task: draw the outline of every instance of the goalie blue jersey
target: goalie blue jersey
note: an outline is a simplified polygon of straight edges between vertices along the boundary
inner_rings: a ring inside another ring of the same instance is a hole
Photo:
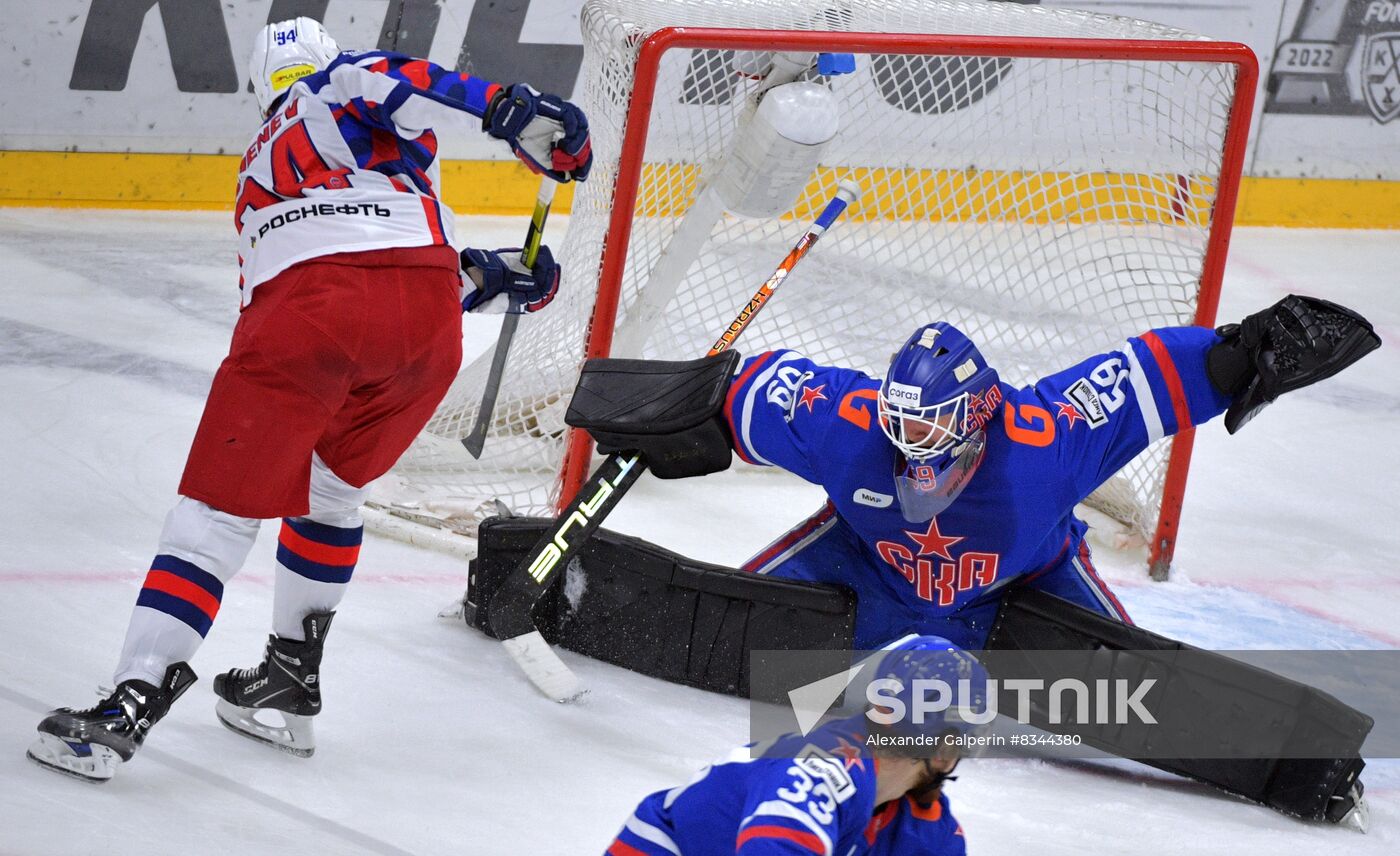
[[[750,463],[781,467],[826,490],[828,504],[749,561],[745,570],[852,587],[858,596],[856,648],[873,649],[908,633],[937,634],[970,651],[982,647],[1002,591],[1010,583],[1026,583],[1126,622],[1129,616],[1094,570],[1083,537],[1087,527],[1072,514],[1074,506],[1154,441],[1222,414],[1230,402],[1205,376],[1206,353],[1219,339],[1210,328],[1182,327],[1153,330],[1022,389],[1002,384],[973,406],[999,410],[987,425],[987,449],[980,467],[953,504],[925,524],[909,523],[898,508],[894,478],[898,453],[877,424],[878,380],[854,370],[819,365],[788,349],[766,352],[745,360],[730,387],[724,411],[739,456]]]
[[[791,734],[766,749],[743,746],[723,760],[701,770],[689,784],[645,797],[606,852],[610,856],[789,856],[811,854],[843,856],[965,856],[964,831],[952,815],[944,794],[925,806],[906,796],[876,807],[876,759],[862,754],[865,738],[859,717],[825,724],[806,737]]]

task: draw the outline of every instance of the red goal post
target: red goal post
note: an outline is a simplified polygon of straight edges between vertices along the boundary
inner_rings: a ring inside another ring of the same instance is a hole
[[[1214,325],[1259,73],[1255,56],[1247,46],[1237,43],[1123,39],[1091,39],[809,31],[772,31],[693,27],[666,27],[648,35],[640,47],[615,184],[599,276],[597,298],[589,319],[585,350],[586,357],[604,357],[610,353],[642,175],[650,119],[660,66],[667,52],[681,50],[735,50],[1058,59],[1063,60],[1120,60],[1226,64],[1235,67],[1235,90],[1223,141],[1222,160],[1210,213],[1210,232],[1195,298],[1194,324]],[[1149,544],[1149,565],[1154,577],[1165,578],[1174,550],[1195,429],[1179,432],[1171,443],[1157,523]],[[582,431],[570,431],[556,507],[565,507],[586,479],[593,458],[590,439]],[[799,300],[798,288],[784,299]]]

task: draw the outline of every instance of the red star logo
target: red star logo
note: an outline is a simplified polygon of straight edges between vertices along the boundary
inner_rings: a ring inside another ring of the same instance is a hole
[[[823,392],[824,388],[824,384],[816,387],[804,387],[801,392],[801,398],[798,405],[805,405],[811,414],[813,407],[816,401],[828,399]]]
[[[864,771],[864,761],[860,749],[846,741],[844,737],[838,738],[838,746],[833,749],[834,754],[844,759],[845,768],[849,770],[853,766],[857,766]]]
[[[947,561],[954,561],[950,551],[951,547],[966,538],[957,536],[944,536],[939,529],[936,517],[930,520],[928,530],[922,534],[906,530],[905,532],[919,547],[919,556],[936,555]]]
[[[1066,418],[1069,424],[1069,428],[1073,428],[1076,422],[1085,418],[1073,405],[1067,402],[1056,402],[1058,409],[1057,416]]]

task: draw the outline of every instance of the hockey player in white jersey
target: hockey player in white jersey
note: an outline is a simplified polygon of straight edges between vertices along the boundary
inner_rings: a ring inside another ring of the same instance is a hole
[[[357,562],[363,527],[359,512],[370,482],[390,468],[431,416],[457,372],[462,355],[460,313],[514,301],[533,312],[547,305],[558,287],[559,269],[543,246],[532,270],[521,266],[518,251],[455,250],[452,213],[439,201],[438,133],[483,132],[505,142],[530,169],[561,182],[586,179],[592,160],[586,119],[575,105],[522,84],[508,87],[388,52],[343,53],[318,22],[302,17],[268,26],[257,36],[250,73],[264,121],[242,158],[236,205],[242,310],[228,354],[215,377],[178,492],[132,615],[110,694],[88,710],[57,709],[42,721],[28,757],[47,767],[96,782],[109,779],[196,678],[188,664],[219,611],[225,583],[241,568],[263,519],[281,518],[272,631],[262,663],[215,677],[219,719],[241,733],[304,757],[315,750],[310,718],[321,710],[319,669],[326,632]]]

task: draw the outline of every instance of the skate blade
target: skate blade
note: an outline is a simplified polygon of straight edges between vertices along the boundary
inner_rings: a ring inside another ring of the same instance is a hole
[[[297,757],[311,757],[315,750],[314,732],[311,717],[291,714],[273,710],[239,707],[219,698],[216,705],[216,715],[227,728],[247,738],[273,747]],[[266,715],[275,714],[281,716],[284,724],[280,726],[265,723],[257,719],[258,714]]]
[[[120,756],[109,747],[98,744],[84,744],[89,754],[81,755],[67,742],[55,735],[40,733],[39,738],[28,748],[27,757],[42,767],[92,784],[102,784],[110,781],[121,761]]]
[[[1364,796],[1357,796],[1355,806],[1338,822],[1340,826],[1365,834],[1369,827],[1369,808]]]

